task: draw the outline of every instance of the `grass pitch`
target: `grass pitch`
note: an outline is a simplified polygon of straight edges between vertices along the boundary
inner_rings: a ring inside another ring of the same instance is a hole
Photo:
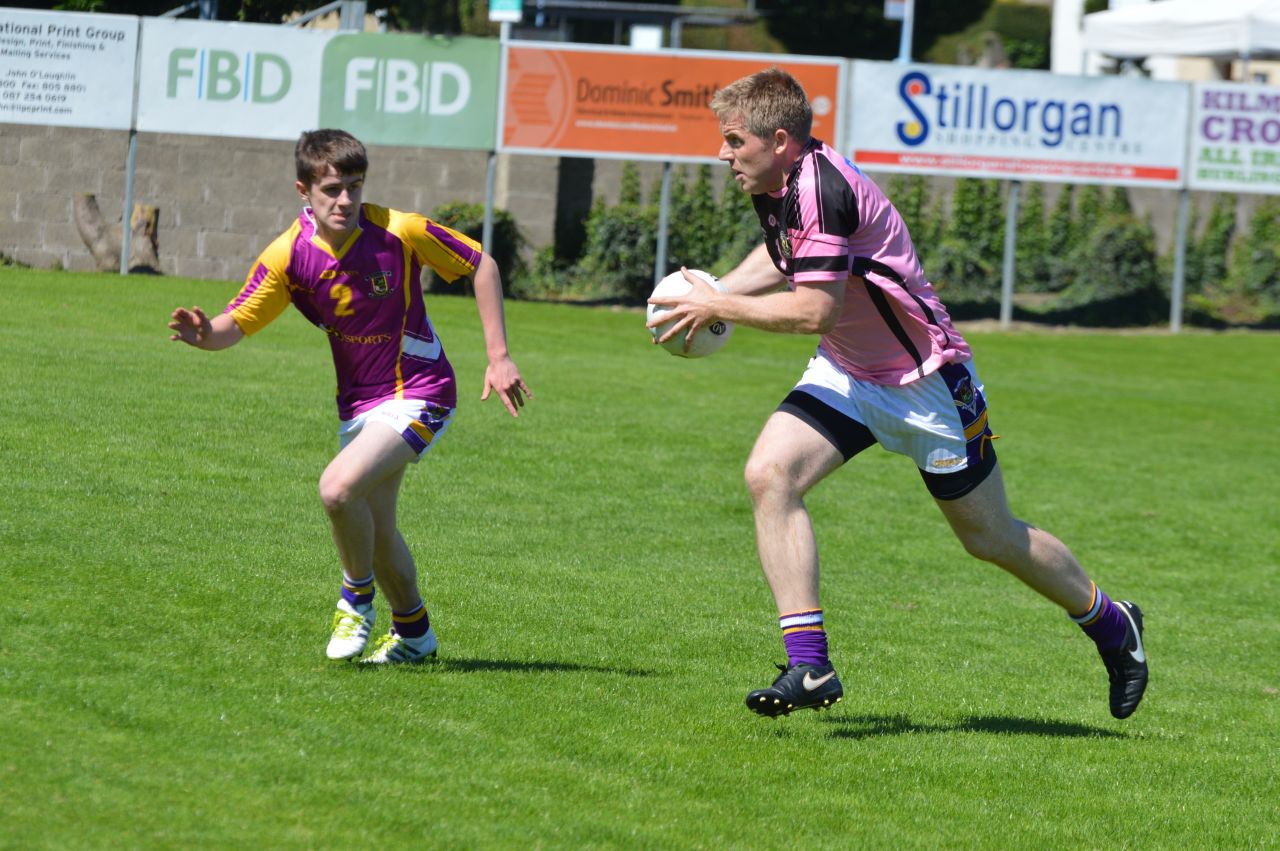
[[[741,706],[746,691],[768,683],[783,652],[771,601],[757,565],[741,468],[760,425],[797,377],[814,342],[741,330],[718,356],[685,362],[650,346],[639,312],[509,303],[511,348],[536,396],[517,422],[479,395],[484,353],[473,303],[461,298],[433,297],[428,306],[459,374],[463,407],[446,440],[405,479],[400,524],[422,570],[443,661],[411,669],[365,671],[322,658],[340,575],[315,485],[336,446],[332,369],[324,338],[294,313],[228,352],[202,353],[167,341],[166,316],[179,303],[221,309],[235,284],[0,269],[0,358],[6,427],[0,433],[0,559],[6,584],[0,630],[0,848],[348,847],[519,848],[1045,847],[1274,848],[1280,835],[1280,730],[1279,335],[972,333],[1015,512],[1064,538],[1107,592],[1143,605],[1153,677],[1144,705],[1125,723],[1109,718],[1104,671],[1091,645],[1061,613],[994,567],[970,560],[951,537],[908,460],[872,449],[809,497],[824,562],[824,609],[847,699],[833,711],[767,721]]]

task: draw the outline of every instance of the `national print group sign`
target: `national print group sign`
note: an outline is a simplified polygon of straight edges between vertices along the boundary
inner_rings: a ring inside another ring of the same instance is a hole
[[[838,110],[843,64],[840,60],[815,60],[779,55],[746,56],[684,51],[648,52],[620,49],[512,44],[508,49],[507,82],[504,98],[502,147],[505,151],[704,162],[715,161],[720,144],[719,123],[709,104],[716,91],[739,78],[775,65],[797,77],[814,108],[813,135],[837,145],[840,126]]]

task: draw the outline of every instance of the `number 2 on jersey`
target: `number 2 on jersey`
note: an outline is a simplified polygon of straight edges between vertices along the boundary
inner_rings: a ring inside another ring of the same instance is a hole
[[[338,302],[335,311],[335,315],[341,317],[354,316],[354,311],[351,307],[352,292],[350,287],[341,283],[336,283],[331,286],[329,293],[331,298]]]

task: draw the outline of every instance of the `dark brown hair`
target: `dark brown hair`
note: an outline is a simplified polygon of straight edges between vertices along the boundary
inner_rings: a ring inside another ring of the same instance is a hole
[[[362,143],[346,131],[335,129],[320,129],[306,132],[300,136],[295,149],[295,156],[297,179],[308,187],[331,165],[342,176],[366,173],[368,166],[367,151]]]

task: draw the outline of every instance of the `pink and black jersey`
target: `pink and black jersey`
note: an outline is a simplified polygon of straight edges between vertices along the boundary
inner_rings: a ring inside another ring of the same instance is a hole
[[[261,253],[238,296],[225,308],[246,335],[256,333],[280,315],[290,303],[328,335],[336,371],[338,414],[345,420],[392,398],[422,399],[447,407],[456,407],[455,376],[427,315],[419,277],[427,265],[448,281],[472,274],[481,259],[481,247],[468,237],[421,216],[363,204],[359,225],[344,245],[336,250],[318,237],[310,208],[304,209],[296,222]]]
[[[837,364],[855,378],[879,384],[903,385],[936,371],[942,364],[963,362],[972,358],[968,345],[952,325],[948,314],[925,276],[904,222],[881,190],[852,163],[815,138],[806,147],[780,192],[752,196],[771,258],[793,288],[796,283],[843,283],[846,287],[842,312],[835,329],[823,336],[820,345]]]

